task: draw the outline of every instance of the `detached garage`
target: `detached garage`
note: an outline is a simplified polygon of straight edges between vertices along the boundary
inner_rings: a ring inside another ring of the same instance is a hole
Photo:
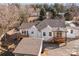
[[[16,48],[13,52],[16,56],[39,56],[41,53],[43,41],[42,39],[32,38],[23,38]]]

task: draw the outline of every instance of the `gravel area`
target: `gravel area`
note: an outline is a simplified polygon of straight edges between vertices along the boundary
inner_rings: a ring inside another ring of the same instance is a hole
[[[72,52],[79,52],[79,39],[75,40],[74,40],[67,42],[67,45],[65,47],[64,45],[62,46],[56,45],[58,44],[48,44],[50,43],[46,44],[45,42],[44,47],[46,50],[47,48],[48,56],[70,56]]]

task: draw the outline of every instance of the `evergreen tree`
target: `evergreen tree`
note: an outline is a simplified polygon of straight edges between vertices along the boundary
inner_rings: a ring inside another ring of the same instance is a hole
[[[43,8],[41,8],[40,13],[39,20],[42,20],[40,21],[44,20],[45,16],[45,9]]]

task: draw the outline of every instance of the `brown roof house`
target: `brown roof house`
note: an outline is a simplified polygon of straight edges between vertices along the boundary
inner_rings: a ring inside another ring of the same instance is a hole
[[[29,5],[28,7],[27,5],[27,10],[28,8],[27,13],[28,13],[27,22],[29,22],[36,21],[39,17],[40,13],[40,9],[39,8],[35,8],[31,5]]]
[[[16,48],[13,53],[17,56],[39,56],[41,53],[42,47],[42,43],[43,43],[42,39],[30,38],[23,38]]]
[[[12,44],[16,44],[17,43],[18,45],[19,41],[18,43],[19,40],[17,40],[17,35],[18,37],[19,33],[17,30],[13,29],[3,34],[1,38],[1,43],[3,44],[1,44],[3,47],[7,46],[6,47]]]

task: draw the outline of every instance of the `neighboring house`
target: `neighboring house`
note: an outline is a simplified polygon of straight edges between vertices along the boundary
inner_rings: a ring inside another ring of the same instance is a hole
[[[40,13],[40,9],[38,8],[34,8],[34,7],[30,5],[31,6],[27,6],[27,13],[28,15],[27,22],[31,22],[36,21],[39,17]]]
[[[41,54],[42,47],[43,41],[42,39],[36,38],[37,39],[33,38],[23,38],[16,48],[13,53],[17,56],[40,56]]]
[[[67,33],[67,38],[76,38],[77,36],[77,34],[79,30],[75,29],[77,28],[71,27],[66,27],[68,32]]]
[[[73,12],[72,15],[73,15],[73,19],[71,20],[75,21],[79,21],[79,11],[75,11],[77,12]]]
[[[79,36],[78,31],[79,33],[79,26],[77,25],[72,21],[65,21],[66,25],[67,33],[67,38],[78,38]]]
[[[13,29],[9,31],[2,36],[1,41],[3,46],[7,46],[12,44],[16,42],[14,41],[19,41],[18,38],[19,32],[17,30]]]

